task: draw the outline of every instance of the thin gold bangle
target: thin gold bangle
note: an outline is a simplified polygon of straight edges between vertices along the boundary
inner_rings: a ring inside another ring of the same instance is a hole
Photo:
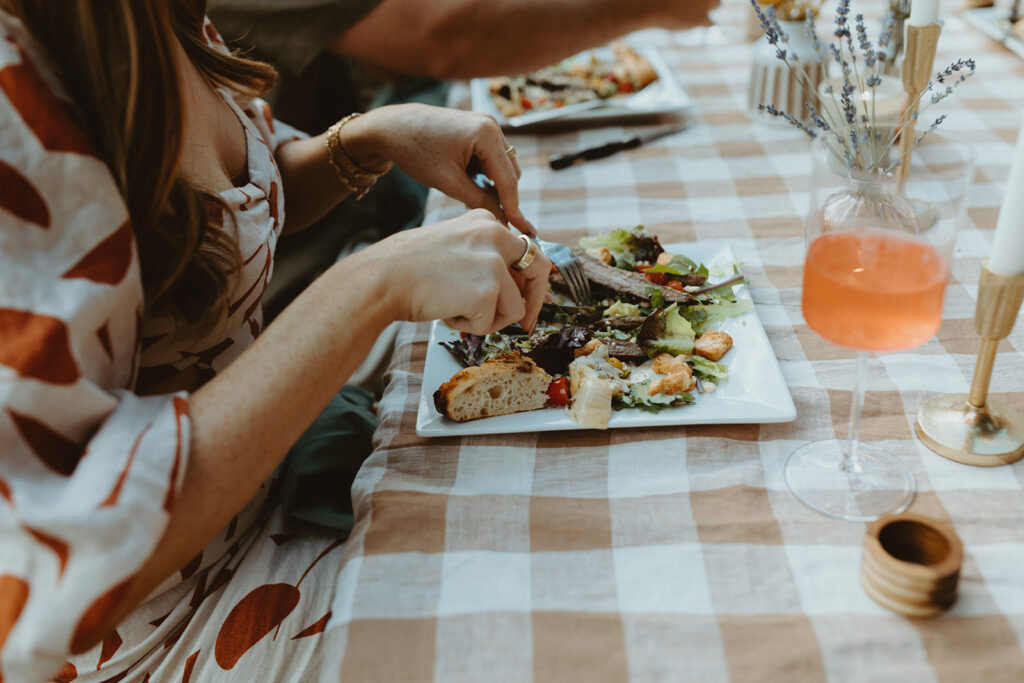
[[[358,165],[345,150],[340,139],[340,132],[344,125],[355,117],[360,116],[360,112],[348,115],[328,128],[325,143],[328,159],[343,186],[356,195],[357,200],[363,198],[379,177],[390,171],[392,165],[389,161],[382,170],[369,170]]]

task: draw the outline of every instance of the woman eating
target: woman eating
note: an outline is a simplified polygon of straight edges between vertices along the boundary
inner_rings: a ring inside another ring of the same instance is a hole
[[[541,255],[527,265],[529,244],[483,209],[390,237],[335,264],[263,330],[260,297],[272,274],[274,246],[280,234],[307,226],[349,195],[359,196],[392,165],[474,207],[486,200],[464,171],[473,160],[494,180],[510,223],[525,234],[534,231],[517,206],[518,165],[497,124],[481,115],[413,105],[390,107],[344,119],[319,136],[308,137],[277,121],[258,96],[275,78],[270,66],[231,55],[206,19],[203,0],[0,0],[0,412],[0,681],[221,680],[308,681],[317,676],[319,634],[327,623],[341,541],[286,533],[272,475],[289,449],[341,387],[388,323],[440,319],[461,330],[483,334],[517,321],[532,329],[546,289],[549,264]]]

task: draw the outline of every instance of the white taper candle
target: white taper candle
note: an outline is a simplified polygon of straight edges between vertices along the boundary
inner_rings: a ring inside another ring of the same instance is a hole
[[[990,269],[1002,274],[1013,275],[1024,272],[1024,124],[1018,134],[1018,139],[1001,209],[998,218],[991,255],[987,264]]]
[[[922,26],[936,24],[938,20],[939,4],[939,0],[912,0],[908,24],[918,26]]]

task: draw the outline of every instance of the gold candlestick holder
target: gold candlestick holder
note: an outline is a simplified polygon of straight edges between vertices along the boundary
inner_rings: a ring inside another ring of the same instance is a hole
[[[982,270],[975,319],[975,329],[982,338],[969,394],[944,395],[927,401],[918,412],[916,431],[923,443],[938,454],[961,463],[978,466],[993,466],[1012,463],[1024,457],[1024,417],[1012,407],[987,396],[999,340],[1008,336],[1014,325],[1024,294],[1024,274],[1008,275],[990,270],[986,264]]]
[[[910,156],[914,141],[915,121],[919,99],[931,81],[933,65],[941,29],[938,24],[919,26],[907,24],[906,28],[905,55],[902,70],[902,81],[907,97],[903,118],[906,122],[900,134],[900,164],[897,168],[897,176],[898,186],[901,191],[906,182],[910,166]]]

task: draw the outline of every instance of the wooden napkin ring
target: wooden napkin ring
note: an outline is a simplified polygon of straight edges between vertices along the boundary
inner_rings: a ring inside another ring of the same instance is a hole
[[[962,542],[950,526],[932,518],[912,513],[885,516],[869,526],[866,536],[861,572],[861,584],[870,597],[884,607],[909,617],[926,617],[933,616],[950,607],[955,600],[963,553]]]

